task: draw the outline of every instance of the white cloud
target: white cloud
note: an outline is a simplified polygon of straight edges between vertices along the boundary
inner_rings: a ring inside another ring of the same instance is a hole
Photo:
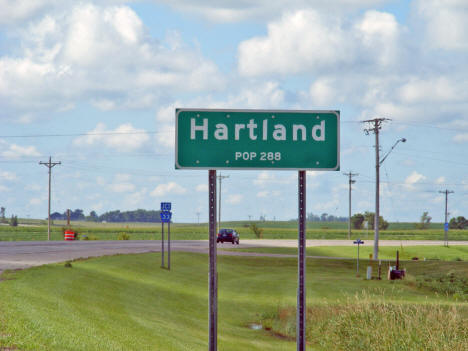
[[[4,140],[0,139],[0,156],[7,159],[18,159],[24,157],[37,157],[41,155],[34,146],[22,146],[15,144],[10,144]]]
[[[146,206],[145,199],[147,194],[147,190],[148,189],[144,188],[139,191],[130,194],[126,197],[126,201],[127,205],[135,207],[144,206],[142,207]]]
[[[261,171],[257,176],[257,177],[253,182],[255,185],[264,186],[270,182],[276,180],[276,178],[273,173],[266,171]]]
[[[128,6],[97,6],[89,3],[71,2],[62,9],[52,12],[37,21],[32,22],[20,32],[18,48],[13,49],[15,55],[0,55],[0,101],[4,108],[4,114],[14,116],[20,111],[29,118],[37,111],[58,111],[72,107],[78,101],[90,102],[102,110],[109,110],[122,107],[131,108],[139,108],[151,106],[163,95],[173,92],[215,91],[224,86],[224,79],[214,63],[204,58],[198,50],[181,42],[177,35],[168,36],[164,41],[157,41],[149,36],[143,23],[136,13]]]
[[[337,96],[336,98],[337,89],[333,88],[339,83],[335,80],[327,77],[323,77],[318,79],[312,83],[309,90],[310,96],[315,106],[328,106],[333,103],[336,103]]]
[[[272,81],[265,81],[267,82],[257,83],[252,86],[250,85],[239,92],[239,94],[235,96],[230,96],[227,103],[228,106],[236,107],[241,106],[248,108],[262,108],[269,107],[267,108],[281,107],[285,102],[285,91],[280,87],[279,83]]]
[[[287,1],[281,0],[263,0],[249,1],[227,0],[212,1],[200,0],[153,0],[164,3],[180,11],[200,16],[211,21],[221,23],[242,21],[256,19],[262,19],[276,18],[279,14],[290,11],[307,8],[321,9],[326,12],[332,13],[353,12],[357,10],[371,5],[375,6],[387,0],[330,0],[326,1],[320,0],[291,0]]]
[[[200,184],[196,186],[196,191],[199,192],[208,192],[208,185],[206,184]]]
[[[34,205],[34,206],[42,204],[43,200],[39,198],[31,198],[29,202],[30,205]]]
[[[271,193],[269,191],[265,190],[263,191],[258,192],[256,196],[260,198],[264,198],[269,197],[267,196]]]
[[[435,183],[438,184],[444,184],[446,182],[446,178],[443,176],[441,176],[435,180]]]
[[[232,204],[237,204],[241,203],[243,199],[243,195],[239,194],[228,195],[227,203]]]
[[[238,50],[239,61],[238,66],[240,74],[247,76],[256,76],[270,74],[276,74],[321,73],[332,70],[341,70],[352,67],[353,71],[370,67],[388,66],[396,62],[399,50],[399,28],[398,23],[392,14],[375,11],[367,11],[353,26],[341,20],[339,16],[332,16],[313,10],[300,10],[293,13],[289,12],[279,20],[268,23],[268,35],[264,37],[255,37],[240,43]],[[312,92],[320,101],[331,95],[330,89],[322,96],[318,96],[318,87],[312,86]],[[325,81],[320,84],[325,85]]]
[[[156,113],[156,118],[157,122],[161,122],[165,123],[174,124],[175,118],[175,109],[183,104],[177,101],[172,104],[165,106],[159,108]]]
[[[135,190],[135,185],[131,183],[116,183],[109,185],[109,187],[110,191],[118,193],[129,192],[131,192]]]
[[[0,0],[0,8],[2,9],[0,12],[0,24],[11,24],[17,21],[25,20],[45,7],[53,1],[49,0],[36,0],[32,1],[28,0]]]
[[[174,182],[170,182],[166,184],[161,184],[155,187],[155,188],[151,193],[150,195],[154,197],[159,197],[164,196],[169,194],[174,195],[181,195],[186,193],[187,191],[185,188],[178,184]]]
[[[444,76],[436,76],[423,79],[419,77],[410,77],[408,81],[401,86],[399,90],[399,96],[402,102],[411,104],[414,103],[424,103],[430,98],[431,101],[443,102],[458,101],[463,100],[467,95],[464,90],[463,83],[454,81]]]
[[[404,184],[407,189],[410,190],[414,189],[416,184],[426,179],[426,177],[416,171],[413,171],[405,180]]]
[[[461,134],[456,134],[453,138],[454,141],[458,143],[463,143],[468,142],[468,133],[459,133]]]
[[[427,37],[425,44],[433,48],[438,48],[446,50],[464,50],[468,49],[468,3],[464,0],[448,0],[444,1],[438,0],[418,0],[414,2],[419,17],[423,19]]]
[[[15,173],[7,171],[0,171],[0,179],[3,179],[7,181],[13,181],[17,179],[17,177]]]
[[[134,128],[131,123],[123,124],[113,130],[106,130],[106,125],[99,122],[95,129],[87,133],[86,135],[76,138],[73,143],[78,146],[103,146],[115,149],[123,152],[127,151],[128,152],[134,151],[144,146],[151,139],[143,129]]]
[[[248,76],[254,76],[273,73],[282,74],[300,73],[311,69],[333,65],[349,57],[349,51],[342,32],[340,23],[335,19],[328,20],[315,11],[311,10],[303,10],[285,15],[278,21],[273,22],[268,25],[268,36],[252,38],[239,44],[239,73]],[[344,54],[348,51],[348,55]]]
[[[114,176],[115,182],[126,182],[130,180],[131,179],[131,175],[127,174],[123,174],[119,173]]]
[[[155,136],[156,140],[157,143],[165,148],[174,149],[175,145],[175,128],[174,124],[163,124],[159,126],[158,125],[158,130]]]
[[[359,50],[359,54],[364,58],[368,55],[369,57],[374,58],[382,65],[385,66],[392,63],[396,58],[398,49],[397,42],[399,31],[399,26],[393,14],[381,12],[373,10],[369,10],[364,15],[361,21],[358,22],[355,27],[357,31],[356,35],[360,40],[361,47],[366,50]]]

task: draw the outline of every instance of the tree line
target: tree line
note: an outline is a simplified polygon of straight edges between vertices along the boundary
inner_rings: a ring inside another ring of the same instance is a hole
[[[348,221],[348,217],[342,217],[331,215],[332,214],[322,213],[321,215],[317,215],[312,213],[308,213],[307,216],[307,221],[312,222],[344,222]]]
[[[105,222],[143,222],[160,223],[160,210],[148,210],[140,209],[132,211],[121,211],[119,210],[109,211],[99,215],[95,211],[91,211],[86,217],[82,209],[76,209],[74,210],[70,210],[70,220],[75,221]],[[51,214],[51,220],[67,220],[68,216],[66,211],[62,213],[56,212]]]

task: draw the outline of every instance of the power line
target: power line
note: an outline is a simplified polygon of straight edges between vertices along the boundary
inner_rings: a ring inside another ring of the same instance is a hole
[[[163,131],[165,132],[159,131],[135,131],[133,132],[97,132],[79,133],[57,134],[39,134],[17,135],[0,135],[0,138],[31,138],[54,137],[63,137],[84,136],[90,136],[123,135],[127,135],[150,134],[169,134],[172,132]]]
[[[457,128],[443,127],[435,125],[428,124],[417,122],[411,123],[413,122],[400,122],[396,121],[393,123],[403,125],[414,126],[419,128],[422,127],[447,130],[454,131],[458,131],[456,132],[463,131],[467,131],[468,129],[468,128],[462,128],[464,127]]]

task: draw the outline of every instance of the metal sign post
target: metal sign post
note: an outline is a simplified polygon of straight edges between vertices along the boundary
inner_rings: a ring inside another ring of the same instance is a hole
[[[168,223],[168,268],[170,271],[170,223],[172,215],[171,211],[171,203],[166,202],[162,202],[161,205],[160,217],[161,221],[162,229],[162,241],[161,246],[162,252],[161,257],[162,259],[161,268],[165,268],[165,264],[164,255],[165,251],[164,246],[164,223]]]
[[[356,276],[359,277],[359,248],[361,244],[365,244],[364,243],[362,240],[358,239],[357,240],[353,242],[353,244],[357,244],[357,261]]]
[[[217,258],[216,235],[216,170],[209,170],[209,351],[217,351]]]
[[[170,220],[168,223],[168,270],[170,270],[170,258],[171,252],[170,247],[171,243],[170,232]]]
[[[305,228],[306,218],[306,171],[299,171],[298,174],[298,227],[299,231],[298,242],[298,282],[297,305],[297,331],[296,335],[297,339],[297,351],[305,351],[306,342],[305,337],[306,315],[306,291],[305,287],[306,273],[306,258],[305,251],[306,243],[305,236],[306,232]]]
[[[164,223],[161,219],[162,232],[161,243],[161,268],[163,268],[165,267],[164,263],[165,265],[164,255],[165,251],[164,246]]]

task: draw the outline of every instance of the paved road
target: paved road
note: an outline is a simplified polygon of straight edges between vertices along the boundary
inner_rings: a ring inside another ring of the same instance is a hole
[[[143,241],[85,241],[67,242],[63,241],[39,242],[26,241],[18,242],[0,242],[0,272],[6,269],[18,269],[81,258],[118,254],[157,252],[161,250],[160,241],[141,240]],[[218,244],[218,248],[280,247],[297,247],[297,240],[243,240],[240,245]],[[207,253],[208,249],[208,241],[201,241],[180,240],[171,242],[171,250]],[[379,245],[383,246],[436,245],[443,245],[443,241],[399,241],[381,240]],[[352,241],[346,240],[307,240],[307,246],[353,246]],[[255,256],[296,257],[291,255],[274,254],[261,254],[230,251],[226,252],[218,251],[219,254]],[[458,242],[450,242],[450,245],[468,245],[468,240]],[[373,246],[373,240],[365,240],[365,246]]]

